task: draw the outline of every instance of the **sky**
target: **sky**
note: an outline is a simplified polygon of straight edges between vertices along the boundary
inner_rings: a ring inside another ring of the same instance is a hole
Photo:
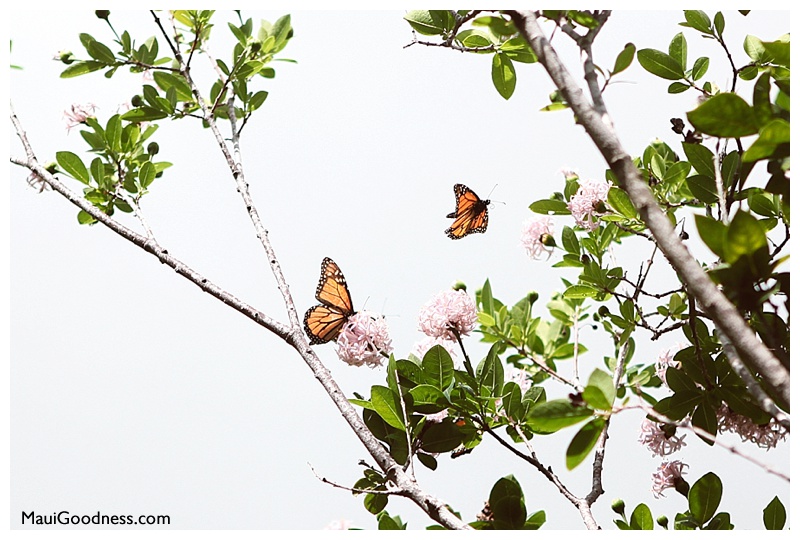
[[[103,226],[78,226],[75,207],[53,192],[39,193],[27,186],[23,169],[10,167],[10,528],[20,528],[20,512],[90,514],[169,514],[173,529],[320,529],[338,519],[369,530],[377,526],[358,498],[321,482],[313,472],[346,486],[359,479],[366,453],[301,359],[281,340],[209,296]],[[277,78],[261,82],[271,95],[242,134],[243,163],[251,191],[301,315],[313,303],[321,258],[332,257],[345,273],[355,307],[385,314],[397,356],[404,357],[421,336],[415,319],[421,305],[459,279],[473,291],[490,277],[495,296],[509,304],[534,289],[541,295],[534,313],[544,314],[545,300],[576,272],[527,258],[518,241],[529,204],[562,189],[564,168],[601,179],[607,167],[568,112],[542,113],[553,87],[540,65],[517,64],[517,92],[506,102],[491,85],[490,57],[421,46],[405,47],[413,37],[401,10],[369,11],[291,11],[294,37],[281,55],[298,63],[275,63]],[[143,200],[143,211],[161,246],[210,280],[279,321],[286,321],[283,304],[265,257],[211,133],[192,122],[164,123],[154,137],[160,146],[159,158],[174,163]],[[10,100],[41,162],[51,161],[57,150],[84,151],[78,130],[67,131],[61,115],[70,104],[93,102],[102,122],[141,88],[142,76],[121,71],[110,81],[98,73],[74,79],[59,79],[63,64],[51,60],[59,49],[85,56],[77,36],[82,31],[110,44],[113,35],[92,11],[9,12],[12,63],[24,68],[10,73]],[[547,529],[583,529],[578,513],[545,479],[489,441],[457,461],[442,457],[437,472],[416,468],[421,487],[451,504],[468,520],[479,513],[496,479],[514,473],[525,491],[528,512],[547,510]],[[658,137],[679,150],[681,146],[668,121],[695,107],[696,95],[667,95],[667,82],[645,73],[636,62],[606,92],[607,104],[623,144],[633,156]],[[612,529],[611,499],[622,497],[631,509],[640,502],[671,518],[686,505],[677,493],[656,501],[650,491],[650,475],[661,462],[635,441],[642,415],[630,411],[613,419],[606,461],[605,494],[593,509],[603,527]],[[775,494],[788,506],[788,484],[690,435],[678,457],[689,463],[689,482],[713,469],[724,481],[722,509],[730,512],[738,529],[762,528],[761,511]],[[681,12],[614,12],[596,44],[596,63],[609,68],[626,43],[665,50],[674,34],[684,29],[691,58],[711,56],[710,77],[724,87],[730,83],[726,60],[712,43],[677,25]],[[445,236],[455,183],[464,183],[492,202],[489,230],[454,242]],[[737,64],[746,63],[741,44],[748,32],[769,41],[790,30],[786,12],[752,12],[747,18],[726,11],[726,31]],[[564,453],[574,430],[535,440],[537,453],[577,494],[589,491],[590,459],[571,473],[565,470]],[[315,348],[348,396],[385,382],[385,370],[349,367],[337,359],[332,344]],[[146,11],[111,11],[116,30],[128,29],[140,42],[157,31]],[[432,523],[410,502],[392,500],[387,510],[418,530]],[[683,337],[672,333],[655,343],[637,339],[637,362],[648,363]],[[739,444],[742,450],[788,474],[789,441],[766,453]],[[228,58],[230,14],[218,11],[211,51]],[[597,347],[596,358],[580,358],[587,375],[610,350],[604,334],[586,329],[586,343]],[[559,34],[554,44],[575,75],[581,73],[577,51]],[[637,269],[642,251],[621,249],[613,254],[626,268]],[[481,358],[489,348],[474,335],[466,344],[472,358]],[[243,16],[274,21],[287,11],[243,12]],[[658,280],[676,282],[662,257],[656,262]],[[10,155],[24,155],[10,129]]]

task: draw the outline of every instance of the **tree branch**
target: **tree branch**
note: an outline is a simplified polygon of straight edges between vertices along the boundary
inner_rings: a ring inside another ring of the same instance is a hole
[[[763,376],[767,386],[787,407],[790,402],[790,373],[762,342],[756,336],[735,307],[713,283],[676,234],[672,224],[661,209],[613,130],[604,118],[586,98],[545,37],[532,11],[507,11],[523,37],[528,41],[539,60],[576,116],[605,159],[620,185],[624,189],[655,238],[660,248],[688,290],[703,306],[705,311],[725,334],[729,336],[733,345],[746,365]]]

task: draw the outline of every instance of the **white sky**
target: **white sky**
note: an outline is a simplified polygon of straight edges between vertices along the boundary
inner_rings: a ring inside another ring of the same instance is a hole
[[[362,474],[357,462],[368,456],[303,362],[286,344],[190,284],[102,226],[78,227],[75,208],[52,191],[40,195],[26,185],[24,170],[10,168],[11,339],[10,526],[19,529],[21,511],[122,514],[170,514],[173,529],[320,529],[335,519],[350,519],[355,527],[376,528],[360,499],[321,483],[310,470],[348,486]],[[291,11],[295,37],[281,54],[300,63],[275,63],[277,78],[262,81],[270,96],[243,134],[244,165],[252,193],[301,314],[312,304],[321,258],[331,256],[344,271],[356,307],[385,313],[399,358],[422,336],[415,328],[420,305],[459,278],[473,291],[489,276],[496,297],[511,304],[532,289],[541,293],[534,313],[545,315],[544,305],[563,277],[575,281],[578,272],[527,259],[518,241],[528,204],[562,188],[562,167],[599,179],[606,169],[599,154],[567,112],[539,113],[553,87],[540,66],[517,64],[518,85],[508,103],[491,86],[490,58],[425,47],[403,48],[412,38],[401,11]],[[286,320],[275,282],[210,131],[184,121],[164,124],[154,137],[162,147],[158,158],[175,163],[142,200],[146,217],[163,247],[207,278],[276,319]],[[13,62],[25,68],[10,74],[10,98],[41,162],[51,161],[57,150],[83,151],[79,130],[66,133],[61,112],[72,103],[94,102],[102,123],[141,88],[141,76],[120,71],[111,81],[97,73],[75,79],[57,78],[64,65],[50,60],[57,50],[68,49],[85,58],[77,36],[82,31],[110,44],[110,30],[90,12],[11,12],[8,17]],[[548,529],[583,529],[578,514],[539,473],[515,460],[488,438],[474,453],[454,461],[442,455],[437,473],[417,467],[421,487],[450,503],[469,521],[480,510],[497,478],[513,473],[522,484],[529,512],[546,509]],[[606,93],[609,109],[628,152],[637,156],[656,136],[681,149],[668,121],[695,106],[692,93],[667,96],[667,82],[648,75],[635,62]],[[650,493],[650,475],[661,462],[635,442],[641,416],[632,412],[614,418],[607,453],[604,495],[593,509],[603,527],[612,528],[611,499],[623,497],[631,511],[640,501],[671,518],[686,505],[677,493],[656,501]],[[737,529],[762,528],[761,511],[776,493],[788,505],[788,484],[742,460],[687,435],[689,446],[674,457],[688,462],[690,483],[712,469],[724,480],[722,510],[730,512]],[[596,62],[609,69],[625,43],[664,50],[677,31],[685,30],[691,62],[700,55],[711,56],[710,77],[724,87],[731,82],[727,62],[711,41],[679,26],[681,12],[615,12],[597,42]],[[453,242],[444,235],[453,206],[452,184],[464,182],[485,198],[497,183],[488,233]],[[787,12],[726,13],[726,34],[737,65],[746,62],[741,46],[747,32],[769,41],[789,31]],[[588,491],[591,459],[567,474],[563,455],[576,428],[534,441],[538,456],[578,495]],[[336,358],[332,344],[316,348],[348,396],[385,382],[384,371],[347,367]],[[148,13],[112,11],[112,22],[141,40],[157,32]],[[591,352],[580,359],[586,375],[611,351],[604,333],[584,329]],[[655,344],[639,336],[636,361],[644,364],[683,338],[673,333]],[[417,530],[431,524],[412,504],[392,499],[387,509]],[[211,51],[228,59],[230,14],[218,12]],[[748,445],[741,449],[788,473],[789,442],[765,454]],[[574,69],[578,67],[576,50],[559,35],[555,46]],[[467,345],[473,359],[481,358],[489,348],[474,336]],[[244,12],[243,16],[273,21],[288,11]],[[616,258],[635,264],[643,252],[617,250]],[[676,279],[661,258],[658,279],[671,284]],[[11,155],[23,155],[17,139],[11,133]]]

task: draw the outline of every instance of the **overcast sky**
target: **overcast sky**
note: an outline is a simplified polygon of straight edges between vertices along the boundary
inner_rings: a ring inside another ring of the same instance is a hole
[[[24,170],[10,168],[11,337],[11,528],[19,528],[21,511],[171,515],[173,529],[320,529],[333,520],[346,519],[362,529],[377,527],[359,498],[321,483],[312,472],[349,486],[362,474],[357,461],[369,457],[304,363],[285,343],[216,300],[102,226],[78,226],[75,207],[53,192],[38,193],[26,185]],[[508,102],[491,86],[490,57],[420,46],[403,48],[413,37],[401,10],[389,11],[291,11],[295,36],[281,55],[299,63],[276,63],[277,78],[259,81],[271,95],[243,133],[243,160],[250,188],[301,314],[313,303],[321,258],[332,257],[345,273],[355,308],[385,313],[398,357],[403,357],[422,336],[415,326],[419,307],[458,278],[473,292],[488,276],[498,299],[514,303],[531,289],[541,294],[534,313],[545,316],[544,301],[577,271],[528,259],[518,242],[529,204],[563,188],[563,167],[589,178],[603,178],[606,165],[568,112],[539,113],[553,88],[540,65],[517,64],[518,85]],[[254,231],[210,132],[192,121],[163,124],[153,139],[160,143],[159,159],[174,163],[143,200],[143,211],[161,246],[213,282],[278,320],[286,321],[282,301]],[[78,35],[82,31],[110,44],[114,36],[92,11],[8,13],[13,63],[25,68],[10,74],[10,99],[41,162],[51,161],[58,150],[84,151],[77,128],[67,133],[61,114],[71,103],[95,103],[102,123],[141,88],[142,76],[122,72],[109,81],[97,73],[75,79],[58,79],[63,65],[50,59],[65,48],[84,58]],[[417,467],[421,485],[472,520],[498,478],[513,473],[522,484],[529,512],[546,509],[548,529],[583,529],[578,514],[543,477],[488,440],[471,454],[454,461],[443,455],[436,473]],[[636,156],[657,137],[680,149],[680,137],[671,132],[669,121],[694,107],[696,95],[667,95],[667,84],[634,65],[605,93],[610,112],[628,152]],[[685,499],[673,492],[657,501],[650,492],[650,475],[661,462],[635,441],[642,415],[631,412],[613,418],[602,497],[593,509],[602,526],[612,528],[611,499],[625,498],[629,509],[645,501],[657,515],[685,510]],[[744,461],[687,435],[689,446],[674,457],[688,462],[690,483],[713,469],[725,483],[721,510],[730,512],[737,529],[762,528],[761,511],[776,493],[788,505],[788,484]],[[725,88],[731,82],[726,60],[712,42],[678,25],[681,12],[615,12],[597,42],[596,63],[609,69],[625,44],[666,50],[673,35],[684,30],[691,58],[711,56],[709,76]],[[455,183],[464,183],[494,202],[488,232],[453,242],[445,236]],[[726,33],[737,65],[747,62],[741,45],[748,32],[769,41],[789,31],[787,12],[726,13]],[[577,494],[588,491],[591,461],[565,473],[564,452],[575,430],[535,439],[536,454]],[[316,349],[348,396],[385,382],[385,371],[345,366],[329,344]],[[140,42],[157,32],[149,13],[111,11],[116,30],[128,30]],[[611,351],[605,334],[585,329],[586,343],[595,347],[580,362],[587,375]],[[655,343],[639,336],[636,362],[649,363],[684,337],[673,333]],[[387,510],[418,530],[431,523],[415,506],[392,499]],[[218,12],[210,50],[228,59],[230,14]],[[741,449],[788,474],[789,442],[765,454],[749,445]],[[554,45],[578,75],[578,52],[558,34]],[[618,250],[613,256],[633,270],[643,252]],[[473,358],[481,358],[488,349],[475,334],[466,344]],[[273,21],[288,11],[244,12],[244,16]],[[676,279],[660,257],[657,278],[667,285]],[[24,155],[12,134],[10,155]]]

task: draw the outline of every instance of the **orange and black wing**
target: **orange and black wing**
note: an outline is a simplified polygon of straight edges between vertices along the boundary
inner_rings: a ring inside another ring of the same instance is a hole
[[[314,306],[307,311],[304,318],[304,324],[305,330],[312,344],[321,344],[335,339],[350,316],[354,314],[351,299],[344,276],[336,263],[332,259],[325,257],[322,262],[320,278],[315,297],[323,304]]]
[[[453,187],[456,198],[456,207],[455,211],[447,215],[448,218],[453,218],[455,222],[444,232],[452,239],[459,239],[471,233],[482,233],[486,231],[488,224],[488,207],[491,201],[480,199],[474,191],[462,184],[457,184]]]

